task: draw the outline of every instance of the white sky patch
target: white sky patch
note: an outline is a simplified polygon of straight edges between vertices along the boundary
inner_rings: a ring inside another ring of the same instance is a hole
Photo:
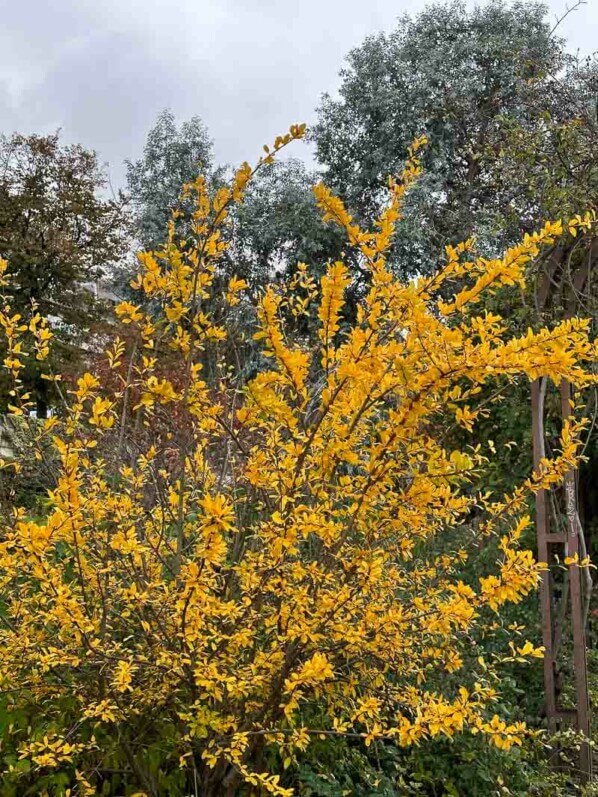
[[[214,141],[217,161],[233,163],[258,157],[261,147],[294,122],[313,122],[322,92],[334,92],[345,55],[369,34],[392,29],[401,13],[421,11],[426,0],[307,0],[291,5],[280,0],[104,0],[22,0],[15,2],[3,1],[0,35],[0,132],[48,132],[62,126],[65,140],[79,142],[98,151],[101,161],[108,161],[114,185],[124,184],[123,159],[140,157],[146,133],[162,108],[170,107],[181,121],[197,114],[206,122]],[[588,54],[598,43],[598,0],[590,0],[564,21],[558,32],[569,39],[570,50]],[[565,11],[565,0],[550,0],[551,19]],[[291,154],[311,161],[311,150],[304,145],[295,145]]]

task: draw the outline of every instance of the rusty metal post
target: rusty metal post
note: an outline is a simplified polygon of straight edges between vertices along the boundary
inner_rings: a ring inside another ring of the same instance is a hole
[[[550,519],[548,507],[548,496],[546,490],[539,490],[535,496],[538,561],[546,565],[540,585],[540,604],[542,623],[542,637],[544,649],[544,678],[545,708],[548,727],[552,734],[556,731],[555,661],[554,656],[552,616],[552,595],[548,536],[550,532]],[[534,471],[538,471],[543,452],[543,424],[540,380],[536,379],[532,384],[532,430]]]
[[[572,621],[574,669],[577,716],[577,730],[590,739],[590,712],[587,673],[585,620],[583,613],[582,584],[579,565],[575,562],[569,566],[571,613]],[[579,537],[580,528],[575,480],[575,474],[573,470],[566,472],[564,484],[565,490],[567,525],[567,554],[578,561],[580,552]],[[587,783],[591,778],[592,771],[591,750],[588,743],[583,742],[580,749],[580,773],[582,782]],[[569,382],[562,380],[560,389],[561,393],[561,406],[563,422],[571,415],[571,387]]]

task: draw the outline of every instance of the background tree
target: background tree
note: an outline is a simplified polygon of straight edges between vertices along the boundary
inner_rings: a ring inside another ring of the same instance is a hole
[[[404,16],[393,33],[373,35],[349,54],[337,99],[325,94],[313,134],[320,163],[327,169],[327,179],[361,217],[377,211],[387,173],[399,171],[406,146],[414,136],[426,131],[430,141],[424,178],[411,197],[393,259],[397,268],[409,274],[435,269],[445,244],[475,233],[482,248],[495,250],[516,240],[522,232],[539,225],[547,208],[525,169],[512,170],[507,182],[502,161],[505,146],[518,145],[507,131],[519,130],[523,137],[542,129],[546,117],[559,124],[575,119],[588,98],[588,83],[565,50],[563,41],[552,35],[544,4],[524,2],[509,4],[496,0],[470,11],[462,1],[431,6],[415,18]],[[543,166],[556,167],[557,161],[551,157]]]
[[[0,255],[9,260],[14,308],[22,313],[34,303],[42,314],[54,319],[57,344],[54,357],[61,362],[58,370],[65,371],[68,361],[80,356],[81,344],[100,315],[100,305],[88,283],[94,283],[123,256],[126,246],[126,223],[121,202],[102,195],[106,182],[98,166],[96,154],[78,145],[61,145],[59,133],[46,136],[30,135],[0,136]],[[47,382],[41,379],[41,366],[32,363],[26,378],[36,397],[38,413],[45,415],[49,399]],[[3,389],[0,402],[6,405],[7,394]]]
[[[339,253],[342,247],[342,238],[333,226],[324,224],[318,210],[312,189],[318,178],[316,173],[310,172],[300,160],[291,159],[267,165],[257,175],[249,187],[243,203],[236,210],[229,255],[230,269],[254,284],[263,284],[279,276],[292,276],[299,262],[320,265]]]
[[[154,125],[148,133],[142,157],[136,161],[127,161],[127,187],[133,203],[135,234],[143,249],[154,250],[163,242],[172,211],[181,207],[180,193],[184,184],[192,182],[200,173],[210,178],[213,167],[213,145],[206,127],[200,118],[196,116],[178,126],[173,112],[166,108],[159,115]]]

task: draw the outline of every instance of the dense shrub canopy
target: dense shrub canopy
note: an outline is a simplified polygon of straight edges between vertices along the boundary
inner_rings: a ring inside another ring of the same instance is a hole
[[[352,280],[343,261],[330,263],[319,285],[301,265],[290,289],[271,286],[259,297],[257,339],[269,364],[242,387],[229,367],[235,343],[235,313],[248,301],[243,280],[232,279],[224,296],[213,295],[230,209],[242,199],[253,170],[244,163],[231,184],[210,195],[203,176],[185,190],[193,205],[189,239],[183,249],[174,240],[174,224],[163,250],[142,254],[136,286],[144,302],[120,304],[121,333],[107,348],[101,371],[82,374],[59,415],[36,431],[40,453],[49,442],[61,463],[42,518],[18,509],[2,520],[0,551],[1,590],[0,674],[7,712],[15,718],[6,735],[13,762],[5,776],[19,788],[67,787],[91,795],[108,783],[116,794],[122,779],[149,793],[233,794],[243,780],[275,795],[289,794],[278,773],[268,772],[268,757],[276,750],[285,766],[316,737],[325,735],[391,740],[401,746],[465,730],[486,735],[500,749],[520,743],[525,728],[504,722],[494,707],[500,687],[500,658],[486,660],[478,643],[495,635],[504,640],[504,659],[524,659],[542,652],[501,624],[502,606],[522,599],[538,582],[539,566],[521,544],[529,492],[557,482],[574,463],[582,422],[565,424],[559,453],[510,495],[490,495],[482,483],[487,451],[476,445],[450,450],[446,436],[455,424],[470,432],[485,409],[476,397],[489,382],[503,391],[516,381],[544,376],[583,387],[591,381],[585,366],[596,354],[584,320],[575,319],[515,338],[505,320],[484,310],[484,296],[506,285],[523,284],[526,264],[564,231],[560,222],[549,223],[494,261],[476,256],[472,240],[446,250],[446,262],[434,276],[400,283],[385,263],[405,193],[420,175],[418,139],[400,179],[389,181],[387,204],[370,231],[362,230],[328,188],[319,184],[314,193],[326,220],[340,225],[369,275],[369,288],[350,324],[343,317],[344,295]],[[48,330],[39,317],[26,324],[5,305],[0,318],[10,351],[4,364],[14,383],[13,413],[26,421],[28,398],[21,390],[20,375],[27,355],[46,357]],[[464,575],[464,563],[480,544],[496,546],[496,563],[477,580]],[[318,317],[317,338],[289,335],[292,318],[313,312]],[[304,128],[296,125],[260,161],[261,168]],[[201,373],[208,351],[216,351],[217,378],[208,382]],[[594,223],[590,215],[570,222],[576,233]],[[467,525],[470,533],[455,546],[452,532]]]

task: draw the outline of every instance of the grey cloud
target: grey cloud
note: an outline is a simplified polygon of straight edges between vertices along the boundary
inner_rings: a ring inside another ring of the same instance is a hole
[[[74,0],[6,2],[0,34],[0,131],[45,132],[62,126],[65,139],[97,149],[102,161],[109,161],[114,182],[121,185],[124,177],[123,158],[139,156],[147,130],[161,109],[169,106],[181,120],[198,113],[210,128],[219,161],[234,162],[257,155],[261,145],[296,121],[311,121],[322,92],[334,90],[343,56],[369,33],[390,28],[401,13],[421,9],[425,0],[307,0],[293,4],[276,0],[140,0]],[[587,52],[598,40],[598,0],[592,0],[564,22],[561,32],[569,38],[572,48]],[[564,11],[563,1],[549,3],[553,14]],[[293,154],[309,158],[309,150],[298,146]]]

